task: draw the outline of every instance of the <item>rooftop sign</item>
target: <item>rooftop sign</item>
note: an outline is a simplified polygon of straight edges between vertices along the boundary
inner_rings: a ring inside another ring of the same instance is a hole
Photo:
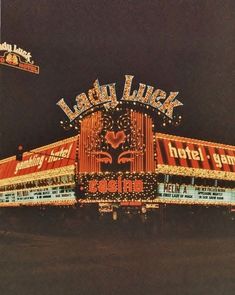
[[[134,76],[129,75],[125,75],[125,81],[122,98],[119,100],[117,99],[115,83],[108,84],[104,85],[100,85],[98,79],[93,84],[94,87],[88,91],[88,95],[84,93],[82,93],[76,96],[76,105],[73,106],[74,110],[71,110],[69,106],[66,103],[62,97],[57,103],[65,113],[71,122],[85,112],[92,109],[96,106],[103,105],[106,110],[114,109],[123,102],[128,102],[139,103],[152,108],[166,115],[168,118],[173,119],[173,114],[174,108],[183,105],[180,101],[175,98],[179,92],[172,92],[167,96],[166,92],[160,89],[156,89],[155,90],[153,86],[149,86],[145,84],[139,83],[139,87],[138,90],[132,90],[132,81]]]

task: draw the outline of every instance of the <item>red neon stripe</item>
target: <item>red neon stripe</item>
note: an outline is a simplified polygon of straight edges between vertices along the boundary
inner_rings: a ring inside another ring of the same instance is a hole
[[[160,149],[159,140],[157,137],[157,133],[155,136],[156,136],[156,147],[157,159],[157,163],[155,164],[164,164],[163,161],[162,154]]]
[[[208,160],[206,151],[205,146],[201,145],[198,145],[199,148],[201,148],[202,153],[204,160],[202,163],[203,167],[203,169],[207,169],[210,170],[209,160],[208,162]]]
[[[230,172],[232,171],[233,173],[233,171],[228,164],[222,163],[222,162],[221,160],[221,165],[222,165],[221,170],[223,171]],[[224,149],[218,149],[218,153],[216,153],[220,155],[220,156],[222,155],[226,157],[226,154]],[[221,157],[219,158],[221,159]]]
[[[196,169],[200,168],[200,166],[198,162],[200,161],[198,160],[191,159],[191,164],[192,166],[190,167],[194,168],[198,168]],[[188,143],[188,145],[190,149],[190,150],[194,151],[197,150],[198,152],[198,148],[200,148],[199,146],[195,145],[192,143]]]
[[[214,160],[213,154],[214,154],[216,153],[214,147],[210,146],[208,146],[209,154],[212,164],[213,168],[212,170],[216,170],[218,171],[222,170],[220,168],[216,166],[216,162]]]
[[[164,148],[166,155],[167,159],[167,163],[166,164],[174,166],[178,166],[177,165],[176,161],[174,157],[171,157],[169,148],[169,144],[171,144],[171,146],[175,147],[175,141],[165,140],[163,142]]]

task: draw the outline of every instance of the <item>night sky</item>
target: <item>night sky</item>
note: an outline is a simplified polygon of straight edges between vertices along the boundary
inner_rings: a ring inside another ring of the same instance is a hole
[[[0,127],[0,159],[14,154],[18,144],[23,144],[28,150],[75,134],[62,129],[59,123],[60,119],[66,119],[66,114],[55,104],[62,96],[70,106],[75,105],[75,96],[90,89],[95,79],[99,78],[101,84],[116,82],[118,93],[121,99],[125,74],[134,75],[135,87],[141,82],[164,90],[168,93],[172,91],[179,91],[178,99],[185,104],[174,111],[182,116],[182,124],[177,127],[161,127],[159,120],[159,132],[169,133],[177,135],[230,144],[235,145],[235,103],[234,99],[235,57],[235,5],[235,1],[197,0],[130,1],[50,0],[2,0],[2,27],[1,42],[15,44],[31,53],[36,65],[40,65],[40,76],[8,67],[0,66],[0,102],[1,106]]]

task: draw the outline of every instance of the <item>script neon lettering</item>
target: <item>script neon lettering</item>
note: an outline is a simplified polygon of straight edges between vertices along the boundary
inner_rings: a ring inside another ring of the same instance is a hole
[[[160,89],[156,89],[154,92],[154,87],[150,86],[149,85],[146,89],[146,85],[140,82],[138,90],[132,90],[132,81],[135,76],[127,75],[126,74],[125,79],[123,94],[121,101],[132,101],[133,103],[137,102],[143,104],[148,105],[154,108],[163,113],[168,117],[172,119],[173,115],[174,108],[183,105],[180,101],[176,99],[178,92],[170,92],[170,94],[167,98],[166,92]],[[76,99],[77,105],[73,105],[74,111],[71,110],[65,102],[63,98],[56,103],[65,113],[71,122],[75,119],[84,112],[85,112],[97,105],[103,104],[106,110],[110,109],[114,109],[119,103],[117,99],[115,83],[108,84],[100,86],[97,78],[93,85],[94,87],[88,91],[88,96],[84,93],[77,95]]]

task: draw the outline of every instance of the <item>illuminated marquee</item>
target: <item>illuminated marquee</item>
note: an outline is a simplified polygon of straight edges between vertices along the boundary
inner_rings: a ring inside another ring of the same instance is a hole
[[[157,191],[158,191],[158,195],[161,199],[163,198],[166,203],[174,201],[176,202],[180,201],[184,201],[190,203],[208,203],[206,204],[215,203],[219,204],[222,203],[228,203],[234,201],[234,193],[232,189],[228,188],[212,187],[198,186],[179,184],[163,183],[159,183]]]
[[[161,173],[200,177],[222,179],[235,180],[235,150],[234,146],[208,142],[204,141],[157,133],[156,136],[156,145],[157,143],[156,151],[158,156],[157,163],[157,170]]]
[[[7,66],[13,67],[19,69],[30,72],[35,74],[39,74],[39,66],[33,64],[35,63],[30,59],[32,58],[31,53],[26,51],[14,44],[14,45],[9,44],[5,42],[1,44],[0,45],[0,53],[2,50],[3,54],[4,55],[0,55],[0,64]]]
[[[100,85],[98,79],[94,83],[93,88],[88,91],[88,95],[82,93],[76,96],[76,105],[74,105],[74,111],[72,111],[66,103],[63,98],[59,100],[57,104],[65,113],[71,122],[85,112],[92,109],[96,106],[103,105],[106,111],[116,108],[120,103],[127,102],[140,103],[146,106],[157,110],[166,115],[168,118],[173,119],[173,112],[174,108],[183,105],[180,101],[175,98],[179,92],[172,92],[167,96],[166,92],[160,89],[154,90],[154,87],[141,83],[140,82],[138,90],[132,90],[132,81],[134,76],[126,75],[125,78],[125,82],[122,99],[118,101],[116,93],[116,88],[115,83],[108,84],[104,85]]]
[[[41,169],[44,163],[45,162],[49,163],[57,161],[59,161],[64,158],[67,159],[65,158],[69,159],[69,158],[73,144],[72,144],[67,148],[62,147],[60,150],[59,150],[55,152],[54,149],[51,150],[49,154],[40,154],[31,156],[26,160],[21,161],[16,164],[16,166],[14,174],[17,174],[20,170],[29,168],[34,167],[35,167],[39,170]]]
[[[0,161],[0,185],[10,184],[19,182],[20,183],[26,180],[27,181],[37,178],[54,177],[54,172],[57,173],[60,169],[63,175],[63,170],[72,169],[72,173],[74,173],[75,154],[76,150],[77,142],[77,137],[72,137],[65,140],[36,149],[31,152],[26,152],[24,153],[22,161],[17,161],[14,156]]]
[[[91,200],[95,201],[100,200],[123,200],[130,199],[135,200],[144,199],[153,200],[156,196],[155,192],[157,184],[156,174],[152,173],[142,173],[114,172],[104,172],[106,173],[82,174],[80,176],[80,180],[83,185],[85,193],[85,198]]]

